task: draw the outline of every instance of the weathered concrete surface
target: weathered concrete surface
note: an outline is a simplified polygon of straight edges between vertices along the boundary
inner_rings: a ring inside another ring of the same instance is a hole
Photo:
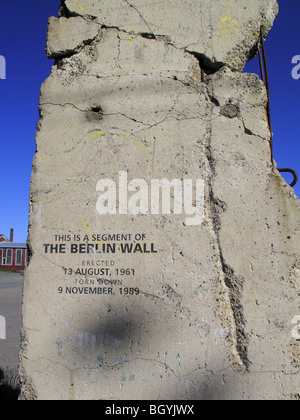
[[[46,51],[49,58],[54,58],[65,57],[69,54],[72,55],[80,50],[84,45],[88,44],[98,35],[99,29],[97,24],[80,17],[75,17],[67,19],[63,17],[59,18],[59,19],[52,17],[49,20],[47,38],[47,42]]]
[[[114,27],[131,34],[147,34],[164,39],[175,47],[192,51],[200,55],[208,65],[215,67],[225,64],[237,69],[242,69],[253,50],[257,45],[261,25],[264,25],[266,34],[271,28],[278,11],[278,6],[276,0],[247,0],[220,0],[216,3],[209,0],[192,0],[180,1],[172,0],[156,1],[134,0],[115,0],[111,1],[103,0],[94,1],[86,0],[77,1],[71,0],[65,0],[66,9],[69,14],[95,18],[99,24],[109,27]]]
[[[38,127],[31,188],[30,241],[32,256],[25,278],[23,313],[23,336],[21,356],[22,399],[295,399],[299,394],[299,343],[292,334],[292,321],[299,311],[300,256],[299,251],[299,200],[271,164],[270,135],[266,114],[266,90],[257,76],[231,71],[241,67],[257,42],[260,24],[269,29],[275,16],[276,1],[247,2],[247,14],[243,2],[219,1],[217,7],[210,2],[188,2],[194,8],[182,7],[183,2],[119,2],[85,1],[65,1],[59,19],[72,18],[72,26],[83,19],[99,28],[95,38],[88,27],[80,39],[67,38],[60,44],[66,49],[54,46],[55,33],[48,37],[48,51],[61,58],[42,87],[40,102],[41,120]],[[127,172],[128,180],[141,179],[149,184],[154,179],[203,179],[205,184],[205,217],[202,225],[188,226],[182,214],[98,215],[96,206],[99,195],[95,188],[100,179],[118,180],[119,171]],[[229,9],[243,35],[236,39],[236,31],[229,32],[225,42],[217,41],[223,19]],[[196,29],[195,20],[205,23],[209,15],[210,31],[205,37],[186,28],[191,9],[194,15],[187,28]],[[200,71],[199,62],[227,64],[211,75]],[[145,243],[147,253],[122,252],[123,245]],[[162,22],[162,10],[167,4],[174,17]],[[84,253],[88,241],[103,253]],[[116,253],[107,253],[106,244],[116,244]],[[104,274],[85,272],[86,268],[107,270]],[[48,30],[53,31],[61,25],[52,19]],[[127,238],[106,239],[107,235],[125,234]],[[78,244],[82,244],[82,253],[71,253]],[[205,42],[210,44],[204,52],[199,50]],[[123,276],[119,273],[122,268],[129,269]]]

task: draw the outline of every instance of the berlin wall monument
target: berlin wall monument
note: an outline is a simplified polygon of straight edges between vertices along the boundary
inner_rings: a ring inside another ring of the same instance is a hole
[[[300,271],[299,238],[300,204],[291,187],[284,181],[271,158],[270,132],[266,110],[267,94],[263,82],[255,75],[242,73],[245,63],[257,54],[262,26],[265,39],[278,13],[276,0],[163,0],[63,0],[58,16],[49,18],[47,55],[56,60],[50,76],[41,87],[40,112],[31,184],[29,242],[31,258],[25,276],[20,374],[22,383],[22,399],[91,400],[296,399],[300,390],[299,370],[300,356],[299,337],[295,332],[299,315]]]

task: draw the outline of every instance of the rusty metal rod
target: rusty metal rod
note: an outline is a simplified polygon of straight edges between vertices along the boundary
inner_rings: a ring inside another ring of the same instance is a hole
[[[273,136],[271,118],[270,94],[270,88],[269,75],[267,61],[266,51],[264,41],[264,28],[265,27],[261,26],[260,34],[261,50],[259,47],[259,59],[261,75],[263,81],[266,87],[268,100],[267,107],[267,114],[269,126],[271,133],[270,143],[271,149],[271,162],[274,167],[274,153]],[[293,187],[297,184],[298,180],[298,176],[295,170],[287,168],[277,169],[281,173],[291,173],[294,177],[294,179],[290,186]],[[262,53],[261,51],[262,48]]]
[[[265,79],[265,77],[263,67],[263,62],[261,48],[259,48],[259,54],[258,52],[259,60],[260,68],[261,76],[263,83],[266,84]]]
[[[283,168],[279,169],[278,167],[278,171],[281,173],[290,173],[294,176],[294,180],[293,181],[290,185],[292,187],[293,187],[297,184],[298,180],[298,176],[295,170],[287,168]]]
[[[270,90],[269,75],[267,61],[266,51],[264,41],[264,34],[263,30],[264,30],[263,26],[261,26],[261,33],[260,31],[261,39],[261,44],[263,57],[264,71],[264,75],[263,79],[265,83],[267,91],[267,96],[268,100],[267,105],[267,113],[270,131],[271,133],[270,141],[271,151],[271,161],[272,165],[274,165],[274,161],[273,140],[273,136],[271,120],[271,116],[270,95]]]

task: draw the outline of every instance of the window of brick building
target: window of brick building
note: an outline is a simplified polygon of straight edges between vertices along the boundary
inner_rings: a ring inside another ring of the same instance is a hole
[[[16,249],[16,265],[20,266],[21,264],[22,266],[22,250],[18,249],[17,251]]]
[[[12,265],[12,261],[13,251],[10,249],[7,250],[6,261],[6,265]]]

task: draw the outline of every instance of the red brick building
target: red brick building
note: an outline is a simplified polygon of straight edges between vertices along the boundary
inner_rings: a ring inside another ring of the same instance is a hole
[[[27,264],[27,247],[26,243],[17,243],[13,242],[13,235],[11,231],[11,243],[5,236],[0,234],[0,270],[13,271],[20,271],[24,270]]]
[[[8,242],[8,240],[5,235],[1,234],[0,237],[0,243],[4,242]]]

